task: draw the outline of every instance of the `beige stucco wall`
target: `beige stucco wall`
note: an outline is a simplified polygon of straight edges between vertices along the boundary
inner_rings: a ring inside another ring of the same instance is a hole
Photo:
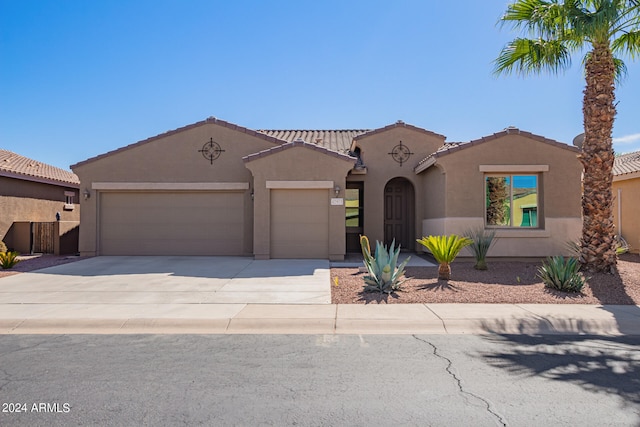
[[[613,193],[615,200],[613,209],[614,213],[614,223],[617,227],[621,226],[622,235],[629,245],[632,253],[640,253],[640,176],[630,179],[614,179],[613,186]]]
[[[254,183],[254,207],[256,214],[254,220],[254,254],[256,259],[267,259],[271,257],[270,237],[271,217],[271,188],[267,188],[268,180],[272,187],[288,188],[295,189],[332,187],[326,190],[326,202],[329,207],[329,260],[343,260],[345,253],[345,205],[331,205],[331,198],[344,198],[344,191],[347,173],[352,169],[354,161],[349,158],[332,156],[303,146],[295,146],[263,157],[254,158],[246,163],[246,168],[252,172]],[[332,189],[337,185],[341,190],[337,197]]]
[[[538,257],[542,258],[555,255],[572,255],[566,243],[572,241],[577,241],[581,232],[582,223],[580,218],[547,218],[544,229],[510,229],[496,230],[496,242],[489,252],[489,257]],[[462,218],[447,218],[427,219],[423,220],[422,229],[424,235],[445,235],[454,234],[463,235],[467,232],[484,226],[484,217],[464,217]],[[461,253],[459,257],[472,257],[472,252],[466,247]]]
[[[348,181],[364,181],[364,234],[368,236],[371,242],[384,241],[384,187],[393,178],[402,177],[411,182],[414,188],[415,196],[415,235],[416,239],[421,237],[421,223],[426,211],[437,212],[442,203],[442,189],[438,188],[435,192],[431,190],[436,188],[441,181],[436,182],[427,190],[424,179],[414,173],[414,169],[418,162],[437,150],[444,142],[444,138],[430,133],[399,125],[384,131],[366,135],[356,140],[356,146],[360,148],[362,158],[367,168],[367,173],[363,175],[350,175]],[[389,154],[400,141],[414,153],[408,160],[401,165]],[[403,249],[423,251],[419,246]]]
[[[124,182],[143,183],[248,183],[247,190],[242,190],[244,194],[245,216],[243,251],[245,255],[252,255],[253,213],[251,196],[252,176],[249,170],[244,167],[242,157],[262,150],[272,148],[275,144],[261,137],[226,126],[207,121],[181,130],[152,138],[148,141],[95,160],[73,166],[73,171],[79,176],[81,183],[81,193],[90,189],[91,195],[87,200],[81,199],[82,212],[81,216],[82,226],[80,232],[80,252],[84,255],[95,255],[98,247],[97,216],[99,211],[97,191],[106,191],[92,189],[93,183],[120,183]],[[211,137],[225,151],[212,163],[199,152]]]
[[[60,213],[62,221],[71,221],[78,222],[80,218],[80,207],[78,203],[79,197],[77,188],[61,186],[4,177],[0,177],[0,239],[4,241],[9,249],[15,249],[21,252],[28,252],[29,243],[25,241],[24,233],[14,229],[13,222],[52,222],[56,220],[56,212]],[[75,192],[73,209],[65,209],[65,192]]]
[[[425,171],[421,174],[422,181],[424,186],[424,192],[422,196],[425,200],[424,207],[424,213],[422,217],[426,219],[439,218],[443,218],[445,214],[446,198],[446,178],[447,176],[441,166],[436,164]]]
[[[570,254],[565,243],[579,239],[581,227],[581,168],[576,151],[540,141],[514,132],[438,157],[437,164],[444,173],[444,215],[440,217],[425,215],[422,225],[423,235],[438,234],[463,233],[471,228],[484,226],[484,212],[485,206],[484,179],[485,173],[480,170],[481,165],[504,165],[504,173],[527,173],[516,167],[510,172],[508,165],[518,166],[523,165],[542,166],[543,171],[535,172],[539,177],[539,217],[540,229],[501,229],[497,232],[500,239],[490,254],[494,256],[521,256],[525,257]],[[424,176],[430,192],[436,189],[435,180],[442,181],[435,171],[436,166],[432,166]]]

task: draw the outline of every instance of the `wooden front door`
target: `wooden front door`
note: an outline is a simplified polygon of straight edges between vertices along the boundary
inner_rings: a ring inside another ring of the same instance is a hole
[[[415,251],[415,223],[414,219],[415,203],[414,189],[412,184],[406,178],[394,178],[387,183],[384,190],[384,236],[385,244],[390,245],[394,238],[397,246],[400,243],[402,250]]]

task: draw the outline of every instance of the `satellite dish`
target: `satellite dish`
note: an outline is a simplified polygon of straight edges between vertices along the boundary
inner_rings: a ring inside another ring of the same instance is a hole
[[[585,138],[585,134],[583,132],[575,137],[574,138],[572,144],[573,142],[573,145],[581,149]]]

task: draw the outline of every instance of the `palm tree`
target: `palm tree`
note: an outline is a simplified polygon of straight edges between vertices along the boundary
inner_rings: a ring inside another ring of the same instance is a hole
[[[611,135],[616,112],[614,91],[615,85],[626,72],[626,67],[617,55],[626,54],[633,60],[640,55],[640,0],[517,0],[507,6],[507,10],[500,20],[518,30],[522,30],[531,38],[517,38],[504,47],[495,62],[496,74],[515,72],[522,74],[539,73],[545,71],[555,73],[570,67],[572,54],[583,54],[586,84],[583,101],[584,131],[585,137],[579,158],[584,168],[582,206],[583,222],[580,261],[590,271],[614,272],[616,264],[614,225],[612,215],[612,172],[614,157]]]
[[[431,252],[435,259],[439,263],[438,276],[438,280],[449,280],[451,275],[451,269],[450,265],[464,247],[471,245],[473,241],[466,237],[453,234],[448,236],[441,235],[437,236],[430,235],[416,241],[423,245]]]

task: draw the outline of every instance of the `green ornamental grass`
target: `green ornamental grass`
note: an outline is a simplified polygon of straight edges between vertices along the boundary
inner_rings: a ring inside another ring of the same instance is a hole
[[[487,253],[496,241],[495,234],[495,230],[488,231],[483,228],[479,228],[465,232],[465,235],[474,242],[469,246],[474,255],[476,262],[473,268],[480,270],[487,270],[488,268],[486,261]]]

